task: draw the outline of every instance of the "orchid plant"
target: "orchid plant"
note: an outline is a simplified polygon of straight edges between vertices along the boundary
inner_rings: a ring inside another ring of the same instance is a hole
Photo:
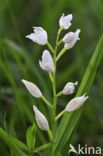
[[[49,52],[48,50],[44,50],[42,56],[42,60],[39,60],[39,64],[42,69],[46,71],[47,71],[53,87],[53,104],[50,103],[43,95],[39,88],[33,83],[26,80],[22,80],[27,89],[31,94],[33,96],[36,98],[41,98],[50,109],[52,113],[52,120],[50,124],[49,125],[48,121],[44,115],[40,112],[36,106],[33,106],[34,114],[35,112],[35,117],[38,127],[42,130],[47,132],[50,139],[50,141],[54,141],[56,128],[56,121],[64,115],[64,113],[68,113],[74,111],[82,106],[85,101],[87,100],[88,96],[85,95],[85,94],[79,97],[76,97],[74,98],[69,102],[68,103],[64,110],[62,111],[57,115],[56,116],[56,111],[57,101],[58,97],[62,95],[62,94],[66,95],[70,95],[74,93],[75,93],[76,89],[77,88],[75,88],[78,83],[79,82],[72,83],[74,82],[69,82],[64,86],[63,90],[58,93],[57,94],[56,87],[56,75],[57,67],[56,65],[62,55],[68,50],[72,48],[76,43],[79,38],[80,29],[78,29],[74,32],[70,32],[66,34],[63,38],[64,39],[59,40],[60,35],[63,29],[67,29],[71,26],[72,14],[66,16],[65,17],[63,13],[59,21],[59,25],[60,27],[58,31],[57,36],[55,48],[54,49],[48,41],[48,37],[47,33],[43,28],[39,27],[33,27],[34,33],[30,33],[32,34],[25,36],[30,39],[34,42],[41,45],[47,45],[49,49]],[[57,53],[58,47],[63,43],[64,43],[64,48],[58,53],[60,54]],[[53,152],[51,152],[51,155],[53,156]]]
[[[58,98],[63,95],[70,95],[75,93],[76,91],[76,86],[78,85],[78,81],[74,82],[67,82],[61,91],[57,93],[56,84],[57,63],[65,52],[72,48],[76,43],[79,39],[79,37],[80,29],[78,29],[74,32],[69,32],[61,39],[60,40],[60,35],[63,30],[68,30],[71,25],[72,17],[73,19],[72,14],[65,16],[64,14],[60,17],[59,24],[59,29],[57,33],[56,43],[54,49],[51,45],[48,40],[48,36],[46,31],[43,28],[39,27],[33,27],[34,32],[29,35],[25,37],[30,39],[34,42],[40,45],[47,45],[48,49],[43,50],[42,59],[38,61],[38,63],[42,69],[46,71],[51,82],[53,90],[53,103],[51,103],[46,99],[41,90],[36,84],[23,79],[22,78],[22,82],[33,97],[41,99],[46,105],[50,111],[51,116],[51,120],[49,121],[45,116],[38,108],[38,106],[33,105],[33,109],[35,116],[35,120],[37,121],[33,123],[33,125],[28,128],[26,134],[26,144],[25,144],[19,140],[16,136],[8,135],[6,127],[4,131],[0,126],[0,137],[7,145],[10,149],[11,153],[12,156],[15,154],[17,156],[34,156],[37,152],[39,155],[41,151],[46,149],[46,155],[53,156],[62,156],[60,153],[60,149],[64,147],[64,146],[63,142],[67,143],[68,139],[72,135],[71,133],[74,129],[78,120],[80,115],[81,109],[77,111],[74,114],[70,113],[80,108],[88,98],[88,97],[85,92],[86,90],[87,94],[90,89],[90,88],[85,89],[85,85],[86,87],[88,81],[90,87],[92,85],[94,76],[97,68],[99,64],[97,60],[97,62],[95,70],[93,68],[97,58],[101,58],[100,55],[101,54],[99,51],[103,44],[102,43],[103,38],[102,40],[101,38],[100,42],[97,47],[98,48],[92,58],[89,65],[85,75],[80,86],[77,95],[73,99],[69,101],[63,110],[58,114],[56,113],[57,103]],[[38,147],[35,147],[36,137],[37,127],[37,125],[40,130],[37,134],[40,132],[40,134],[43,138],[42,131],[47,131],[45,132],[48,137],[49,142]],[[62,44],[64,45],[60,52],[59,52],[58,48]],[[58,120],[60,120],[60,124],[57,124]],[[93,79],[90,82],[89,79]],[[13,131],[14,133],[14,129],[13,127]],[[44,152],[42,155],[44,156]],[[73,114],[70,116],[68,115]],[[93,72],[90,71],[93,70]],[[68,129],[69,126],[69,131]]]

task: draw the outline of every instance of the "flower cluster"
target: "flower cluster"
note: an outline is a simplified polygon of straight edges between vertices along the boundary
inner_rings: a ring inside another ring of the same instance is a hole
[[[74,82],[69,82],[64,86],[63,90],[56,94],[56,84],[55,80],[56,72],[56,63],[60,58],[67,50],[72,48],[76,43],[79,39],[79,37],[80,29],[78,29],[74,32],[68,32],[60,41],[59,38],[60,34],[63,29],[67,29],[71,26],[72,14],[66,16],[65,17],[63,13],[59,21],[59,25],[60,27],[58,31],[55,49],[53,49],[51,45],[48,41],[48,37],[47,33],[43,28],[39,27],[33,27],[34,33],[32,33],[26,37],[30,39],[34,42],[41,45],[47,45],[49,49],[53,55],[53,58],[52,56],[48,50],[44,50],[42,56],[42,60],[39,60],[39,64],[41,68],[49,73],[50,79],[53,85],[53,89],[54,101],[53,105],[48,102],[46,98],[43,95],[39,88],[34,84],[26,80],[22,80],[27,89],[31,94],[33,96],[37,98],[41,98],[45,103],[46,104],[51,108],[55,115],[56,109],[56,99],[63,94],[66,95],[70,95],[75,93],[76,91],[76,87],[78,84],[78,82],[72,83]],[[84,94],[83,96],[73,98],[67,105],[63,111],[59,114],[57,116],[53,116],[56,122],[64,113],[69,112],[75,111],[76,109],[80,108],[87,99],[89,97]],[[45,116],[38,110],[36,106],[33,106],[33,108],[35,115],[36,121],[39,128],[44,131],[47,131],[51,139],[52,137],[53,139],[52,133],[50,130],[48,122]],[[61,44],[64,43],[64,48],[60,51],[58,55],[57,54],[57,49],[60,44]]]

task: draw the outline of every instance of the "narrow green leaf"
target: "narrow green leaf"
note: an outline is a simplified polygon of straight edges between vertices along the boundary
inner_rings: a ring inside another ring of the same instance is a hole
[[[74,112],[68,113],[65,114],[61,121],[56,133],[55,139],[55,143],[53,148],[53,152],[56,154],[61,151],[67,142],[70,138],[75,128],[80,117],[81,113],[83,109],[83,107],[78,110]],[[96,75],[97,70],[100,64],[103,57],[103,35],[100,40],[92,57],[88,65],[87,69],[85,73],[82,81],[76,96],[80,96],[84,93],[86,92],[87,94],[89,93],[91,88]]]
[[[7,129],[6,119],[6,115],[7,115],[5,111],[4,116],[4,127],[6,131]]]
[[[45,144],[37,148],[32,152],[34,153],[38,153],[38,152],[46,149],[52,146],[53,144],[53,142],[49,142],[51,143]]]
[[[13,150],[16,155],[21,156],[28,156],[26,154],[17,147],[15,142],[12,138],[11,140],[12,137],[7,134],[1,127],[0,129],[0,137],[3,141],[4,142],[8,145],[9,148]]]
[[[37,128],[35,124],[35,123],[27,129],[26,137],[26,141],[29,149],[32,150],[34,149],[36,137],[36,132]]]
[[[16,138],[12,137],[10,137],[11,141],[12,139],[14,143],[15,142],[16,145],[20,148],[26,151],[29,151],[28,147],[22,142]]]
[[[14,120],[12,119],[10,123],[10,131],[12,136],[15,137],[16,137],[16,134],[14,126]]]

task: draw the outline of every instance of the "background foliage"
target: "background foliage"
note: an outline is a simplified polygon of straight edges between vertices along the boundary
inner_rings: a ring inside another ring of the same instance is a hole
[[[50,115],[42,101],[32,98],[25,88],[21,82],[21,79],[24,78],[28,80],[36,83],[42,91],[47,99],[52,102],[52,87],[48,77],[47,73],[41,70],[39,66],[38,61],[40,59],[42,52],[46,47],[40,46],[25,38],[26,35],[32,32],[32,26],[40,26],[47,30],[49,38],[49,40],[54,47],[55,39],[55,35],[57,31],[58,27],[58,22],[60,17],[63,12],[66,14],[72,13],[73,15],[72,27],[70,27],[70,31],[75,31],[77,27],[81,29],[80,40],[73,49],[67,52],[61,59],[57,66],[58,70],[57,75],[57,91],[61,90],[68,81],[72,81],[74,82],[78,80],[80,84],[86,68],[96,46],[103,31],[103,21],[101,18],[103,15],[103,0],[88,0],[84,1],[80,0],[59,0],[55,1],[51,0],[14,0],[0,0],[0,21],[0,126],[1,126],[8,130],[8,132],[14,136],[17,135],[18,138],[25,142],[26,128],[30,125],[35,121],[34,115],[32,109],[32,104],[37,105],[42,112],[50,119]],[[98,146],[98,145],[102,147],[103,143],[103,79],[103,68],[103,62],[97,72],[95,81],[93,85],[90,93],[90,97],[85,107],[81,118],[75,134],[74,141],[75,147],[79,143],[83,144],[81,145],[87,144],[91,146]],[[68,97],[62,96],[58,102],[58,107],[57,112],[63,109],[72,96]],[[42,134],[40,130],[38,129],[36,144],[37,147],[42,143],[46,143],[49,139],[44,137],[45,133]],[[0,154],[7,156],[9,155],[7,146],[0,140]],[[14,127],[15,127],[16,133],[15,135]]]

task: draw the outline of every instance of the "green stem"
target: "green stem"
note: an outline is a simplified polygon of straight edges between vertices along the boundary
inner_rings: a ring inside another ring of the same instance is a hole
[[[61,96],[63,93],[63,91],[60,91],[57,95],[57,97]]]
[[[52,108],[53,107],[47,100],[44,96],[41,96],[41,98],[45,103],[46,104],[50,107]]]
[[[55,72],[53,74],[53,93],[54,99],[53,104],[52,117],[52,131],[54,135],[55,129],[55,120],[56,106],[57,99],[56,92],[56,83],[55,79],[56,73],[56,51],[54,54],[54,58],[53,56],[54,60]]]
[[[56,117],[55,119],[56,121],[63,115],[65,115],[63,114],[67,111],[65,109],[59,113]]]
[[[53,139],[53,135],[50,129],[47,131],[49,136],[51,142]]]
[[[52,72],[49,72],[49,76],[52,83],[53,81],[53,77],[51,73]]]
[[[61,39],[58,43],[58,47],[63,41],[63,39]]]
[[[49,42],[46,43],[48,47],[52,53],[55,53],[55,50],[54,50]]]
[[[62,55],[66,52],[67,49],[64,47],[58,55],[56,59],[56,61],[58,61]]]
[[[56,120],[55,121],[56,111],[57,98],[56,91],[56,55],[58,46],[58,42],[60,34],[63,28],[64,27],[60,27],[60,29],[58,30],[56,42],[55,48],[55,52],[53,56],[54,63],[55,71],[53,74],[53,94],[54,98],[52,112],[52,128],[51,126],[53,135],[54,137],[55,134]],[[53,153],[53,147],[51,151],[51,156],[55,155]]]
[[[60,34],[63,28],[64,27],[60,27],[60,29],[58,30],[56,42],[55,48],[55,52],[53,56],[54,63],[55,71],[53,74],[53,93],[54,99],[53,103],[52,116],[52,130],[53,136],[55,131],[55,127],[56,121],[55,123],[56,109],[57,100],[56,89],[56,54],[58,46],[58,42]]]
[[[58,29],[57,37],[56,41],[55,52],[57,51],[57,47],[59,46],[58,43],[60,42],[58,42],[60,34],[63,28],[64,27],[60,27],[59,31]]]

